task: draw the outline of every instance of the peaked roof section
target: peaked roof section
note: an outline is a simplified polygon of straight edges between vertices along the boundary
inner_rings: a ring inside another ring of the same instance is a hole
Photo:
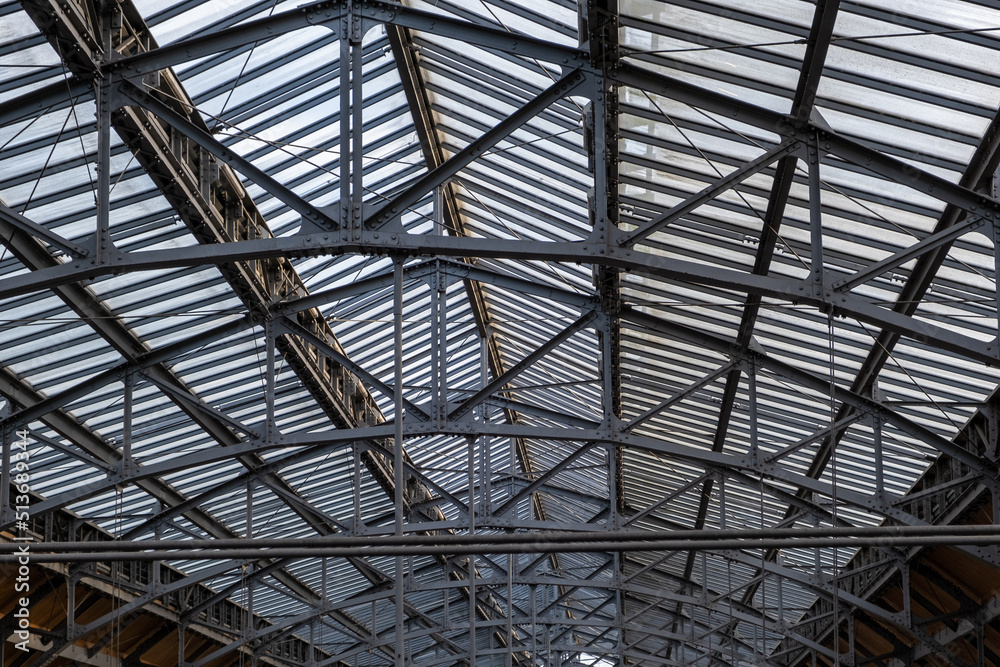
[[[845,651],[872,660],[958,661],[993,650],[990,583],[974,590],[940,567],[947,554],[837,539],[836,529],[890,538],[879,526],[921,528],[993,521],[996,491],[997,267],[994,239],[1000,11],[983,2],[860,2],[560,1],[238,3],[28,1],[0,3],[0,310],[0,392],[6,400],[5,428],[30,430],[34,529],[46,542],[73,541],[61,527],[72,514],[118,540],[218,541],[221,564],[191,551],[161,558],[246,616],[227,628],[196,607],[178,610],[178,621],[213,636],[190,664],[234,664],[250,653],[286,665],[308,642],[318,663],[490,664],[501,653],[518,664],[611,661],[633,664],[834,664]],[[136,662],[152,648],[114,644],[110,612],[85,626],[105,642],[75,635],[38,649],[43,660],[68,657],[73,645]],[[993,573],[997,552],[955,543],[962,557]],[[403,558],[387,544],[404,533],[427,541]],[[818,547],[782,530],[808,527],[833,535]],[[571,533],[596,545],[559,548],[537,544]],[[268,538],[300,552],[238,552]],[[122,585],[121,571],[87,571],[88,581]],[[637,537],[698,542],[635,548]],[[505,554],[498,542],[523,538],[523,553]],[[131,588],[149,607],[159,595]],[[707,539],[746,539],[707,549]]]

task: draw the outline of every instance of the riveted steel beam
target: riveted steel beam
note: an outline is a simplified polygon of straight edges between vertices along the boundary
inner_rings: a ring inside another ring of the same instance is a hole
[[[811,291],[811,284],[800,280],[752,274],[629,250],[612,251],[600,244],[526,241],[470,238],[396,235],[395,239],[376,237],[369,231],[357,242],[339,243],[321,234],[212,244],[192,248],[120,253],[104,266],[79,262],[0,279],[0,298],[43,290],[116,272],[129,272],[183,266],[197,266],[272,258],[325,254],[364,253],[403,253],[413,255],[433,254],[448,257],[491,257],[591,263],[615,266],[632,272],[666,279],[725,288],[735,291],[811,305],[839,316],[851,317],[886,330],[988,365],[1000,364],[997,342],[978,340],[938,325],[877,305],[855,295],[829,291],[817,294]]]

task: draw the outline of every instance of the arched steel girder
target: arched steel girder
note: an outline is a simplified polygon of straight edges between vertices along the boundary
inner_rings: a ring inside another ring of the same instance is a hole
[[[653,438],[632,435],[624,436],[611,435],[600,429],[577,429],[495,424],[485,426],[465,421],[436,425],[426,424],[403,425],[406,438],[445,434],[461,437],[483,434],[502,437],[521,437],[566,442],[621,442],[623,446],[666,454],[704,466],[710,470],[738,471],[751,478],[761,475],[776,482],[789,484],[829,498],[834,492],[828,483],[773,466],[757,467],[747,462],[740,456],[712,452],[690,446],[670,444]],[[393,427],[389,424],[355,429],[341,429],[325,433],[291,434],[274,441],[246,442],[230,447],[233,451],[208,450],[180,456],[172,460],[143,466],[133,473],[88,485],[38,503],[38,513],[51,511],[109,490],[122,483],[136,483],[178,471],[226,460],[242,454],[289,448],[307,448],[308,456],[338,448],[349,448],[356,442],[365,443],[388,437]],[[924,522],[874,498],[840,488],[837,493],[838,501],[909,525],[920,525]],[[829,513],[802,501],[801,505],[826,517]],[[364,445],[382,455],[388,455],[383,448],[373,445]],[[780,497],[787,498],[787,492],[779,487],[773,490]],[[766,482],[758,482],[769,492],[772,487]]]
[[[986,209],[986,217],[993,217],[996,201],[839,136],[800,118],[791,118],[664,75],[623,65],[613,77],[615,81],[676,99],[692,106],[733,116],[761,128],[803,138],[810,132],[817,133],[829,151],[847,160],[861,164],[888,178],[910,185],[923,192],[933,191],[935,196],[966,210]],[[343,2],[321,2],[309,6],[303,13],[291,12],[205,35],[114,62],[108,68],[120,71],[148,72],[211,54],[321,22],[342,20]],[[371,18],[418,30],[427,28],[433,22],[434,32],[491,48],[505,50],[563,65],[585,67],[588,55],[579,50],[564,47],[482,26],[428,14],[396,5],[369,0],[360,4]],[[0,106],[0,115],[7,111]]]
[[[786,631],[781,623],[731,597],[720,597],[714,592],[707,596],[681,592],[687,590],[697,592],[702,584],[684,579],[667,572],[657,570],[654,575],[675,583],[679,591],[666,594],[661,584],[626,583],[620,588],[626,593],[647,601],[658,600],[663,603],[680,604],[700,608],[716,609],[723,615],[740,621],[770,624],[771,631],[778,632]],[[780,577],[831,601],[838,599],[841,604],[861,609],[873,617],[908,630],[910,625],[906,620],[854,597],[841,589],[832,591],[832,578],[821,579],[796,570],[770,563],[765,566],[768,573]],[[609,590],[613,592],[619,588],[616,582],[591,579],[578,580],[555,576],[526,576],[522,573],[513,578],[516,585],[538,585],[578,589]],[[215,577],[219,572],[240,566],[243,561],[228,561],[178,582],[166,585],[166,589],[145,594],[126,605],[125,610],[139,608],[160,596],[197,583],[207,577]],[[352,598],[334,603],[321,603],[317,613],[327,613],[367,603],[381,595],[388,599],[392,593],[391,586],[380,585]],[[717,556],[748,566],[759,566],[760,558],[735,551],[720,551]],[[81,629],[85,634],[100,628],[102,623],[111,622],[113,613],[104,618],[94,621]],[[558,600],[542,611],[540,618],[547,623],[563,622],[561,617],[551,618],[545,617],[549,610],[560,604]],[[513,622],[520,624],[529,623],[532,617],[522,612]],[[437,590],[436,586],[432,583],[421,586],[421,590]],[[594,571],[604,571],[611,560],[607,560]],[[259,635],[264,637],[272,630],[283,629],[279,626]],[[277,568],[281,563],[272,563],[268,570]],[[615,619],[609,617],[607,623],[616,624]]]
[[[303,613],[286,622],[270,628],[252,637],[245,638],[219,650],[203,659],[197,666],[232,652],[247,644],[256,644],[255,650],[260,650],[271,642],[268,635],[279,630],[292,630],[326,614],[325,610],[319,610]],[[599,616],[582,619],[560,617],[552,619],[535,619],[536,628],[544,628],[548,634],[550,628],[561,632],[555,636],[560,637],[572,632],[577,635],[586,636],[580,629],[591,627],[605,627],[613,630],[618,628],[613,615]],[[706,641],[706,635],[692,639],[688,636],[664,631],[659,628],[630,628],[650,636],[665,639],[670,643],[689,641],[694,646],[707,650],[716,645]],[[329,664],[347,659],[359,653],[370,650],[371,645],[359,645],[329,658],[320,664]],[[755,616],[752,609],[748,608],[745,612],[735,612],[735,617],[746,622],[760,623],[761,619]],[[524,616],[512,620],[519,629],[528,632],[531,625],[531,616]],[[502,618],[477,624],[477,628],[506,626],[507,620]],[[426,628],[405,633],[404,639],[426,636],[434,628]],[[448,625],[448,631],[468,631],[468,627],[463,621],[453,622]],[[393,639],[390,632],[384,641],[376,645],[391,645]],[[527,645],[523,643],[510,647],[516,650],[526,649]],[[613,603],[615,597],[609,595],[604,605]],[[822,646],[814,646],[816,650],[823,654],[827,653]],[[574,643],[577,649],[586,650],[586,644],[581,648],[580,643]],[[391,598],[391,591],[385,591],[385,599]],[[740,639],[726,638],[740,645]],[[753,647],[743,644],[749,654]],[[721,612],[729,618],[728,611]],[[777,632],[777,626],[770,630]]]
[[[5,420],[6,427],[15,427],[53,407],[69,401],[104,383],[115,381],[127,369],[165,361],[175,354],[212,340],[220,338],[252,325],[248,322],[236,322],[186,342],[182,342],[140,358],[131,363],[104,373],[95,380],[28,408]],[[451,265],[445,268],[454,273],[513,289],[521,289],[577,306],[585,306],[594,303],[588,298],[550,288],[531,288],[522,280],[460,265]],[[285,305],[276,315],[281,316],[368,289],[384,287],[389,276],[377,276],[349,288],[325,291]],[[732,354],[733,346],[724,341],[708,339],[698,332],[679,328],[674,324],[637,313],[631,316],[641,325],[655,328],[688,340],[697,339],[700,344],[711,343],[710,347],[723,354]],[[770,361],[766,356],[754,355],[748,352],[745,356],[756,359],[763,368],[777,363],[773,370],[786,378],[798,380],[805,386],[816,388],[827,386],[825,381],[797,371],[788,365]],[[894,422],[891,409],[847,392],[838,392],[838,398],[864,410],[883,415],[887,421]],[[941,450],[972,465],[974,469],[981,470],[980,460],[948,443],[942,444],[942,438],[931,439],[932,444],[936,444]],[[410,277],[417,277],[431,270],[431,262],[410,267]],[[586,439],[594,437],[590,432],[580,430],[576,437]],[[920,437],[927,434],[926,430],[917,429],[916,434]],[[722,467],[729,467],[725,461],[718,461]],[[903,429],[907,431],[905,419]]]
[[[587,242],[547,242],[409,235],[401,233],[358,232],[358,241],[342,242],[335,239],[336,234],[309,234],[271,239],[259,239],[199,246],[178,251],[162,250],[120,253],[101,266],[87,262],[74,262],[0,280],[0,298],[40,291],[113,273],[190,266],[200,266],[269,258],[332,254],[386,254],[451,257],[490,257],[563,261],[615,266],[639,275],[717,287],[809,305],[889,331],[983,364],[995,364],[998,360],[996,342],[984,342],[882,307],[845,292],[812,293],[812,282],[769,276],[759,276],[735,270],[710,267],[678,259],[669,259],[642,251],[610,248],[605,244]]]

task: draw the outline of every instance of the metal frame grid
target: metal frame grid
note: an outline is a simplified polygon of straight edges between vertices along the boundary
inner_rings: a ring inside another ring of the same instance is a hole
[[[210,3],[193,0],[27,0],[0,2],[0,386],[3,451],[0,559],[16,573],[19,545],[32,544],[31,640],[1,664],[299,665],[933,665],[1000,664],[998,430],[997,196],[1000,8],[991,2],[615,0]],[[0,622],[9,649],[19,637],[14,615]]]

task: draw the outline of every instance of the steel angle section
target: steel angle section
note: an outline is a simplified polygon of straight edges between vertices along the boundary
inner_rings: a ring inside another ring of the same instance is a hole
[[[366,227],[376,230],[384,226],[406,209],[412,206],[432,190],[450,179],[502,139],[506,137],[557,100],[571,94],[586,83],[589,77],[581,70],[573,70],[512,114],[492,129],[419,179],[404,192],[391,201],[380,206],[367,217]]]

